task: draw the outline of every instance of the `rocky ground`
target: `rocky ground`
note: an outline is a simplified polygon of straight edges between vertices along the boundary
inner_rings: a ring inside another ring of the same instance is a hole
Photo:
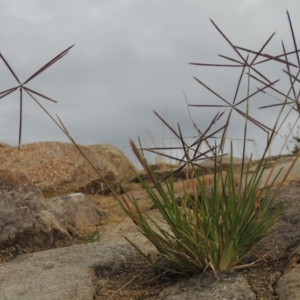
[[[36,157],[38,168],[12,170],[12,165],[5,171],[0,172],[1,227],[0,236],[1,245],[0,256],[0,299],[6,300],[15,299],[30,300],[42,298],[46,300],[59,299],[162,299],[166,300],[189,299],[264,299],[295,300],[300,293],[300,199],[300,163],[293,171],[292,176],[283,188],[274,206],[290,203],[279,222],[275,233],[262,239],[255,247],[256,255],[250,254],[241,262],[243,266],[236,272],[220,272],[218,281],[210,271],[187,279],[162,272],[142,259],[125,240],[125,235],[154,259],[159,258],[152,244],[139,233],[132,221],[126,217],[113,196],[73,193],[80,191],[95,191],[95,187],[102,187],[102,182],[95,182],[93,173],[82,164],[69,169],[61,168],[60,182],[50,188],[51,181],[47,181],[48,176],[40,166]],[[139,184],[127,181],[123,186],[137,199],[140,209],[165,226],[161,221],[158,211]],[[51,164],[59,149],[69,146],[55,143],[48,149],[44,144],[26,148],[32,157],[39,151],[51,150],[47,164]],[[64,186],[65,178],[69,178],[67,185],[71,192],[69,196],[55,197],[62,194],[55,187]],[[78,174],[84,170],[86,181],[83,185],[79,179],[77,187],[73,188],[72,178],[78,179]],[[179,197],[182,192],[182,176],[175,184],[175,191]],[[288,166],[291,158],[282,159],[277,167]],[[212,175],[205,175],[205,183],[209,186],[212,180]],[[120,166],[119,159],[110,167],[110,171]],[[118,152],[112,149],[113,157],[120,157]],[[61,156],[54,164],[59,164],[65,158]],[[21,157],[12,156],[12,162]],[[29,161],[24,153],[24,163]],[[169,170],[162,170],[162,176]],[[8,149],[3,155],[7,158]],[[122,176],[126,179],[126,171]],[[123,170],[128,169],[127,163]],[[29,180],[34,177],[34,183]]]
[[[300,200],[297,199],[300,192],[300,181],[293,181],[283,188],[276,205],[295,200],[293,204],[285,213],[281,222],[279,231],[275,234],[261,241],[257,247],[261,254],[265,255],[265,261],[259,262],[253,266],[248,268],[244,268],[239,271],[247,281],[256,295],[258,299],[279,299],[275,287],[287,264],[291,252],[300,243]],[[110,279],[106,290],[98,299],[104,299],[120,288],[120,294],[114,299],[155,299],[163,287],[173,284],[181,278],[174,276],[156,276],[155,272],[155,268],[147,266],[143,263],[136,263],[128,266],[124,272]],[[93,196],[92,199],[102,207],[110,212],[110,218],[107,220],[103,230],[105,230],[105,226],[110,229],[110,223],[120,222],[124,217],[123,213],[116,202],[112,198],[108,197]],[[144,211],[149,211],[152,205],[150,200],[142,200],[142,197],[140,201],[141,206]],[[254,258],[249,256],[245,263]],[[123,288],[121,287],[131,280],[133,280]],[[137,190],[139,187],[136,185],[133,187]],[[110,238],[114,239],[112,233]]]
[[[300,181],[293,181],[283,188],[276,205],[294,200],[292,206],[288,208],[282,218],[279,231],[275,234],[263,239],[256,247],[260,254],[265,256],[265,260],[259,262],[253,266],[243,268],[238,271],[246,280],[255,294],[257,299],[278,299],[278,294],[275,288],[278,281],[288,266],[289,256],[293,249],[299,244],[300,238],[300,201],[297,199],[300,192]],[[162,290],[183,280],[183,279],[177,276],[162,273],[141,258],[131,263],[127,263],[125,268],[117,274],[109,278],[101,292],[95,299],[121,299],[125,300],[134,299],[157,299]],[[114,197],[110,196],[90,195],[89,193],[88,197],[98,206],[108,212],[108,218],[104,219],[102,226],[98,227],[100,234],[100,239],[104,242],[120,240],[127,231],[127,236],[132,233],[134,226],[125,216]],[[133,183],[130,187],[138,197],[140,206],[143,211],[151,213],[155,215],[156,209],[151,209],[152,205],[151,200],[145,198],[144,192],[141,188],[139,184]],[[30,253],[39,250],[34,248],[20,249],[12,247],[0,252],[0,261],[4,263],[25,253]],[[75,237],[70,241],[59,242],[54,245],[53,248],[65,247],[70,245],[87,243],[96,228],[90,228],[84,235]],[[250,262],[254,259],[251,255],[244,260],[245,264]],[[134,235],[133,238],[138,243],[140,239],[136,239]]]

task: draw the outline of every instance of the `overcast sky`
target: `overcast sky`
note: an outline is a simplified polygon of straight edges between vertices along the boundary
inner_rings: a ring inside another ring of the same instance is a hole
[[[58,101],[57,105],[41,99],[40,101],[53,115],[58,114],[71,134],[79,144],[112,144],[123,150],[128,157],[134,161],[128,142],[129,138],[136,140],[139,135],[147,146],[153,146],[151,140],[165,139],[164,144],[175,143],[172,135],[154,115],[153,109],[171,124],[179,123],[185,136],[196,136],[189,117],[183,93],[184,91],[190,104],[224,104],[194,80],[194,75],[228,100],[232,100],[241,68],[226,69],[192,66],[188,62],[231,63],[216,56],[222,54],[238,59],[237,55],[210,22],[211,17],[234,44],[258,51],[271,34],[276,31],[275,37],[263,52],[275,55],[282,53],[281,42],[282,38],[288,51],[294,50],[286,13],[286,9],[290,12],[296,36],[300,35],[300,1],[258,0],[212,0],[208,1],[174,0],[28,0],[24,1],[0,0],[0,51],[22,82],[52,58],[71,45],[76,44],[66,56],[29,83],[27,86]],[[24,100],[22,144],[41,141],[69,141],[33,100],[25,95]],[[0,141],[13,145],[18,144],[19,93],[15,92],[11,95],[0,100]],[[271,97],[259,96],[253,100],[252,116],[271,126],[279,109],[255,110],[258,105],[276,103]],[[219,109],[203,108],[191,108],[193,119],[201,130],[205,129]],[[259,69],[271,80],[282,78],[281,90],[286,93],[289,87],[283,83],[286,77],[282,71],[285,65],[273,63]],[[0,91],[16,86],[16,81],[0,60]],[[247,148],[248,154],[262,151],[261,146],[266,136],[250,126],[249,138],[254,138],[258,145],[253,148],[250,142]],[[231,124],[229,136],[235,138],[240,136],[243,126],[242,119],[235,114]],[[282,139],[272,147],[272,154],[278,153]],[[239,156],[242,144],[237,144],[235,156]],[[261,86],[256,82],[252,82],[252,91]],[[246,95],[245,88],[238,98],[242,100]],[[285,125],[283,134],[288,130]]]

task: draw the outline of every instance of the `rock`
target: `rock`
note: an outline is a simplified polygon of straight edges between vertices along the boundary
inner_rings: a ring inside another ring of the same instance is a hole
[[[1,168],[10,170],[26,172],[31,178],[33,183],[40,188],[45,196],[49,197],[76,192],[97,193],[105,194],[111,191],[104,182],[86,160],[72,144],[57,142],[40,142],[36,143],[22,145],[18,154],[18,147],[8,147],[0,148],[0,154]],[[104,179],[110,183],[115,189],[118,185],[118,177],[116,168],[104,157],[99,156],[95,158],[92,151],[88,147],[80,146],[81,149],[94,165]]]
[[[201,161],[199,161],[199,166],[213,170],[214,170],[215,162],[214,157],[211,158],[213,159],[208,159]],[[229,166],[231,161],[230,156],[231,155],[224,155],[221,159],[221,157],[217,160],[220,161],[222,160],[222,165],[224,168],[225,171],[228,166]],[[241,166],[242,162],[242,158],[234,157],[233,158],[233,165],[236,166]],[[246,157],[244,163],[246,164],[250,161]]]
[[[0,170],[0,250],[12,246],[31,247],[35,246],[41,249],[46,249],[52,247],[56,239],[65,239],[70,237],[67,231],[51,212],[47,211],[48,208],[41,192],[30,180],[27,174],[5,170]]]
[[[89,147],[92,151],[96,159],[105,159],[115,166],[118,172],[118,178],[121,184],[129,181],[133,178],[135,177],[135,173],[136,169],[129,159],[125,156],[123,152],[116,147],[112,145],[106,144],[103,144],[99,145],[90,145]]]
[[[276,286],[276,290],[280,299],[290,300],[299,299],[300,285],[300,246],[298,246],[290,255],[287,263],[285,267],[283,272],[283,276],[279,279]]]
[[[190,300],[207,299],[219,300],[228,299],[253,300],[257,298],[246,281],[243,276],[235,272],[227,271],[219,274],[219,280],[215,278],[214,274],[211,272],[206,272],[196,276],[194,276],[189,279],[184,279],[165,289],[160,293],[158,299],[169,300],[181,300],[186,299]]]
[[[105,285],[106,278],[117,274],[124,268],[124,264],[130,262],[134,262],[137,256],[136,252],[127,242],[116,242],[112,243],[97,243],[73,246],[45,251],[37,253],[24,255],[0,267],[0,280],[1,300],[50,300],[54,299],[59,300],[84,300],[95,299],[95,296],[100,293]]]
[[[161,181],[168,177],[172,174],[174,170],[158,170],[154,172],[159,180]],[[186,173],[184,169],[183,169],[172,176],[175,179],[185,179],[186,177]],[[146,181],[150,180],[150,178],[148,174],[144,171],[140,171],[139,173],[140,179],[144,180],[142,181],[148,180]],[[132,182],[140,183],[139,178],[138,179],[137,177],[132,180]]]
[[[80,193],[76,193],[70,195],[57,197],[47,200],[47,204],[50,208],[50,211],[54,213],[66,228],[70,231],[85,231],[86,228],[90,226],[96,226],[101,225],[103,218],[107,218],[107,213],[97,207],[94,202],[87,198],[84,194]]]
[[[12,147],[10,145],[2,142],[0,142],[0,148],[8,147]]]
[[[186,168],[182,168],[180,171],[178,165],[173,165],[164,163],[161,163],[157,164],[151,165],[151,167],[153,171],[156,175],[159,181],[160,180],[161,181],[173,174],[173,179],[177,180],[178,179],[186,179],[187,175]],[[145,180],[150,180],[149,176],[145,170],[142,170],[138,172],[139,177],[144,181]],[[134,182],[139,183],[140,181],[138,177],[136,177],[131,180],[131,182]]]
[[[173,178],[176,180],[181,179],[185,179],[190,178],[189,174],[191,170],[186,166],[181,169],[179,165],[175,165],[163,163],[151,165],[152,169],[160,181],[161,181],[173,174]],[[198,175],[202,176],[206,175],[213,174],[214,168],[214,160],[206,160],[198,162],[194,166],[197,171]],[[140,170],[142,171],[137,172],[142,180],[150,180],[149,176],[145,170]],[[222,164],[224,170],[226,170],[229,165],[229,158],[226,156],[224,156]],[[241,158],[234,158],[234,167],[240,166],[241,162]],[[136,176],[136,178],[132,179],[132,182],[139,182],[139,180]],[[248,162],[248,160],[245,161]]]
[[[164,171],[173,169],[174,170],[178,168],[178,165],[166,163],[158,163],[154,164],[151,164],[150,167],[155,171]]]

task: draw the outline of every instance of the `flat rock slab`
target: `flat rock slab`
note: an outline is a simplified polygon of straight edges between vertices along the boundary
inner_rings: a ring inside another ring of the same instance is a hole
[[[215,278],[212,272],[195,276],[189,279],[185,279],[163,290],[157,299],[170,300],[198,300],[202,299],[223,300],[227,299],[246,300],[255,300],[256,296],[242,275],[235,272],[226,271],[219,274],[219,280]]]
[[[125,263],[137,261],[138,257],[136,252],[128,243],[120,242],[110,242],[106,243],[97,243],[74,246],[25,255],[14,260],[0,267],[0,280],[1,300],[41,300],[39,299],[48,300],[84,300],[95,299],[105,287],[107,279],[123,271]],[[195,299],[256,299],[248,284],[243,277],[243,276],[235,272],[224,272],[219,274],[220,280],[216,279],[212,272],[207,272],[203,274],[194,276],[189,279],[183,279],[161,292],[158,299],[170,300]]]
[[[279,299],[290,300],[299,299],[300,297],[300,246],[298,246],[291,254],[283,272],[283,276],[278,280],[276,287]]]
[[[115,275],[122,270],[126,262],[135,260],[137,256],[136,252],[127,242],[114,242],[112,243],[95,243],[50,250],[22,256],[0,267],[0,282],[1,300],[41,300],[39,299],[48,300],[85,300],[94,299],[97,293],[102,289],[105,282],[105,278]]]

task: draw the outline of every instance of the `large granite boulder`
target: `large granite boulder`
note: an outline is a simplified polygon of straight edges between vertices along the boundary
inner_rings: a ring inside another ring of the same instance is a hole
[[[31,182],[29,177],[26,173],[4,170],[0,170],[0,249],[4,249],[8,247],[17,245],[21,247],[37,247],[40,249],[47,249],[52,247],[56,240],[70,239],[68,232],[55,216],[54,214],[49,211],[43,195],[39,189]]]
[[[114,188],[118,188],[118,172],[112,163],[109,162],[106,157],[98,155],[96,159],[93,151],[89,148],[84,146],[80,146],[81,149],[95,167],[102,177],[101,179],[96,172],[87,161],[79,152],[74,145],[68,143],[54,142],[37,142],[39,143],[26,144],[21,146],[20,151],[18,151],[18,147],[6,147],[0,148],[0,154],[1,168],[6,169],[25,172],[29,175],[33,182],[43,193],[47,197],[57,196],[63,194],[78,192],[106,194],[110,191],[103,178]]]
[[[0,148],[5,147],[12,147],[8,144],[3,142],[0,142]]]
[[[105,159],[115,166],[118,172],[118,178],[121,184],[122,183],[127,182],[134,178],[136,169],[134,166],[121,150],[114,146],[109,144],[102,144],[100,145],[90,145],[89,147],[92,151],[94,155],[97,159]]]

